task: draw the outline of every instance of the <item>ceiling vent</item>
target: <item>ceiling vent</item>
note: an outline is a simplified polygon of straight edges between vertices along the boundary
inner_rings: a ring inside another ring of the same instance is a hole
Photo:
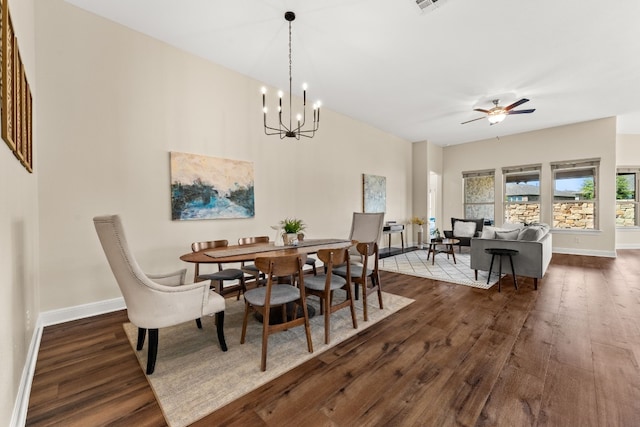
[[[429,11],[434,9],[440,6],[448,1],[449,0],[414,0],[421,11]]]

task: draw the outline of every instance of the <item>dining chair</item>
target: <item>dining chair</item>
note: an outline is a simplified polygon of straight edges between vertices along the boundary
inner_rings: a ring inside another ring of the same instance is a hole
[[[308,294],[320,297],[320,305],[321,311],[324,315],[325,343],[329,345],[330,339],[330,318],[331,314],[341,309],[350,307],[353,326],[357,330],[357,322],[352,287],[349,254],[348,248],[340,249],[322,249],[317,252],[317,256],[323,263],[327,273],[314,276],[307,277],[304,282],[305,287]],[[343,289],[346,293],[345,301],[334,303],[334,291]],[[346,273],[344,277],[333,274],[334,266],[339,266],[344,264]]]
[[[246,291],[244,279],[244,273],[241,269],[235,268],[229,268],[223,269],[222,263],[217,263],[218,267],[218,271],[213,273],[200,274],[200,263],[195,263],[194,281],[211,280],[212,286],[215,286],[217,293],[223,296],[233,292],[237,292],[237,299],[239,300],[240,294]],[[193,252],[197,252],[208,249],[223,248],[228,246],[228,240],[216,240],[214,241],[193,242],[191,247]],[[236,280],[239,282],[235,285],[225,287],[223,282]]]
[[[158,329],[194,320],[201,329],[200,317],[215,315],[218,339],[222,351],[227,351],[223,330],[224,321],[225,299],[220,295],[209,289],[209,282],[207,281],[185,285],[186,269],[167,274],[145,274],[138,265],[128,245],[121,219],[118,215],[94,216],[93,222],[101,244],[117,283],[123,295],[129,320],[138,328],[138,334],[136,350],[142,350],[147,330],[149,331],[148,355],[146,372],[148,376],[154,372],[157,355],[159,336]]]
[[[384,224],[384,213],[368,213],[354,212],[352,219],[351,232],[350,230],[349,240],[361,242],[379,242],[382,235]],[[355,245],[351,250],[352,257],[360,258],[360,255],[357,251]]]
[[[379,262],[379,250],[377,241],[372,243],[358,243],[354,246],[362,261],[358,264],[351,263],[349,272],[347,271],[349,267],[344,265],[334,269],[334,273],[340,276],[345,277],[350,276],[355,286],[355,299],[359,299],[359,288],[362,288],[362,294],[364,321],[368,321],[367,298],[370,293],[377,291],[380,309],[383,309],[383,304],[381,286],[378,266]],[[372,261],[374,266],[369,266]]]
[[[299,325],[304,325],[308,351],[312,354],[313,348],[306,299],[303,270],[306,254],[266,257],[259,257],[255,259],[255,264],[260,271],[266,274],[267,282],[265,286],[248,290],[244,295],[245,303],[245,310],[240,343],[244,345],[249,315],[253,311],[262,315],[262,339],[261,370],[266,371],[266,365],[268,342],[269,335],[279,331],[286,330]],[[297,277],[298,287],[293,284],[278,284],[277,277]],[[280,310],[281,323],[270,322],[271,313],[272,309]],[[291,316],[287,314],[288,305],[294,305]],[[302,308],[303,317],[297,317],[298,307]]]
[[[264,274],[258,270],[254,263],[247,263],[243,261],[241,264],[241,270],[246,274],[250,276],[255,280],[256,286],[260,286],[264,280]],[[270,240],[268,236],[259,236],[255,237],[246,237],[238,239],[238,245],[240,246],[252,244],[265,243],[269,243]]]

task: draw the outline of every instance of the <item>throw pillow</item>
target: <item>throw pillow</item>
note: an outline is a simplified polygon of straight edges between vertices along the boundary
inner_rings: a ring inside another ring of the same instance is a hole
[[[536,225],[534,226],[530,226],[523,228],[520,232],[518,236],[518,240],[529,241],[538,241],[547,234],[549,228],[542,225]]]
[[[456,221],[454,225],[453,233],[454,237],[461,237],[470,238],[474,236],[476,228],[476,224],[473,222],[460,221]]]
[[[495,232],[500,229],[496,228],[498,227],[490,226],[486,226],[486,224],[483,228],[481,236],[482,239],[494,239],[495,237]]]
[[[498,240],[517,240],[520,230],[516,229],[515,230],[503,231],[496,231],[495,234],[495,238]]]

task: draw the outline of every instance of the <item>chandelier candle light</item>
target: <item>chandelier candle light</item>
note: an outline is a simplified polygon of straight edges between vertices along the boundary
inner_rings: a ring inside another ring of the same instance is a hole
[[[264,126],[265,135],[279,135],[281,140],[286,137],[295,138],[299,140],[301,136],[311,138],[314,136],[319,127],[320,111],[320,102],[313,103],[313,126],[309,129],[303,129],[306,121],[306,92],[307,86],[305,82],[303,85],[303,107],[302,114],[298,113],[296,116],[297,126],[293,127],[292,110],[292,70],[291,39],[291,23],[295,18],[295,12],[287,11],[284,16],[289,25],[289,125],[287,126],[282,119],[282,99],[284,95],[282,91],[278,92],[279,99],[278,112],[279,127],[275,128],[267,125],[266,88],[262,86],[262,95]]]

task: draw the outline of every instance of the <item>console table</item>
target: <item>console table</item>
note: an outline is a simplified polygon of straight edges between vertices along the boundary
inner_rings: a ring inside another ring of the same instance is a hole
[[[391,238],[393,233],[400,233],[401,238],[402,252],[404,252],[404,237],[403,239],[404,225],[402,224],[388,224],[383,226],[383,235],[388,235],[388,247],[390,251],[391,245]]]

